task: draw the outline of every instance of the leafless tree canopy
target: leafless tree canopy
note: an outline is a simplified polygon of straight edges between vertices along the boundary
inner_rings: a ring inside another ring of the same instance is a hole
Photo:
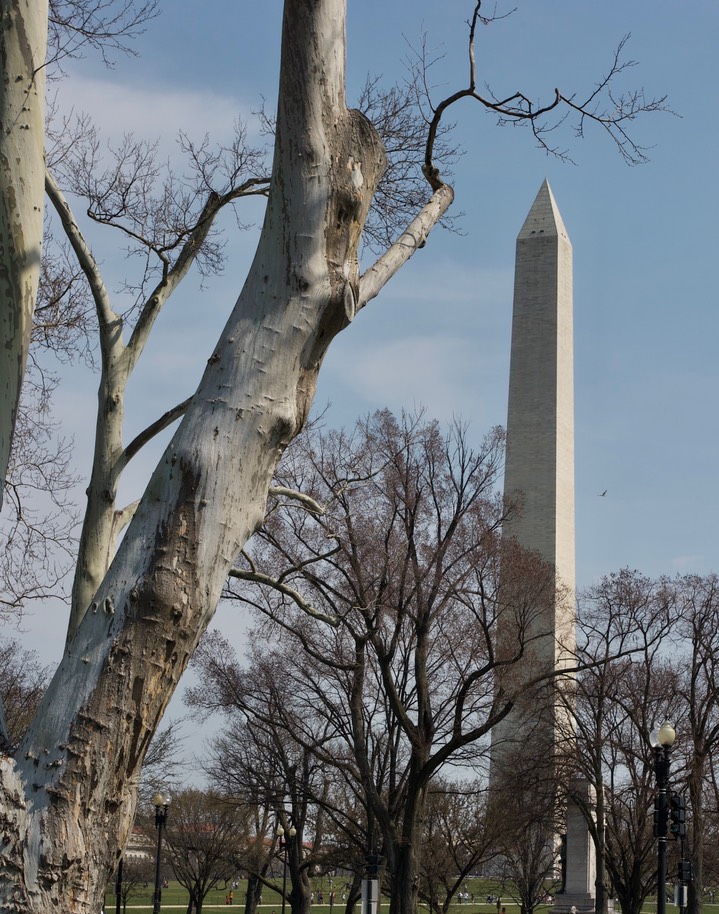
[[[47,372],[36,368],[32,359],[25,378],[24,394],[17,415],[16,429],[5,488],[0,556],[0,618],[16,622],[26,606],[51,600],[67,600],[67,576],[74,560],[77,542],[76,527],[78,516],[73,500],[77,478],[73,471],[71,442],[60,435],[58,427],[50,418],[50,400],[58,380]]]
[[[2,751],[7,751],[9,747],[17,745],[32,719],[49,681],[49,669],[42,666],[34,652],[23,649],[18,640],[4,637],[0,642],[0,696],[4,710],[7,728]]]
[[[266,521],[232,573],[228,595],[256,608],[268,620],[261,631],[283,630],[285,647],[268,662],[284,672],[281,699],[272,715],[325,765],[341,764],[364,808],[369,827],[381,838],[393,876],[392,893],[398,909],[415,903],[417,864],[418,831],[429,786],[447,765],[462,764],[483,768],[491,727],[512,705],[513,697],[497,692],[495,672],[502,665],[520,661],[526,646],[519,635],[514,650],[499,658],[495,643],[496,620],[508,591],[499,592],[499,561],[509,561],[510,552],[501,549],[499,531],[506,507],[494,488],[502,467],[503,433],[494,429],[475,451],[469,446],[467,430],[457,424],[445,435],[436,423],[384,411],[359,422],[353,430],[322,433],[315,428],[296,439],[278,468]],[[511,593],[523,596],[511,605],[522,633],[531,630],[521,614],[534,612],[547,587],[554,587],[554,575],[532,557],[517,558]],[[239,677],[245,688],[259,679],[256,673]],[[296,663],[296,645],[301,646],[303,660]]]
[[[227,798],[205,791],[188,788],[172,797],[166,832],[166,841],[169,848],[170,863],[175,877],[189,893],[192,911],[201,912],[204,900],[209,892],[220,883],[225,884],[238,873],[238,848],[246,832],[246,822],[235,804],[228,803]]]
[[[583,666],[574,685],[574,726],[566,744],[568,762],[597,789],[596,813],[584,812],[598,850],[598,909],[606,910],[606,898],[613,893],[619,900],[623,914],[638,914],[646,897],[656,890],[655,839],[652,829],[652,813],[656,790],[653,752],[649,744],[649,733],[665,719],[673,721],[678,739],[672,754],[671,790],[686,794],[690,811],[687,847],[694,869],[691,909],[701,911],[703,887],[709,885],[715,862],[711,837],[716,833],[717,790],[716,783],[719,706],[716,683],[718,589],[716,575],[649,578],[626,569],[609,576],[583,594],[579,602],[578,650]],[[670,867],[678,858],[678,849],[669,843]]]

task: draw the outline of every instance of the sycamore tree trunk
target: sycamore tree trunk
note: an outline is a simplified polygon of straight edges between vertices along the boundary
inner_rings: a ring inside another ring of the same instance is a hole
[[[432,198],[400,239],[360,281],[357,250],[369,203],[384,166],[384,154],[376,132],[363,116],[346,108],[344,98],[344,0],[287,0],[285,7],[275,157],[270,197],[256,255],[242,292],[182,422],[155,471],[112,564],[68,647],[34,722],[17,752],[0,755],[0,909],[4,912],[97,912],[108,875],[114,870],[134,817],[137,785],[145,752],[188,660],[214,612],[228,570],[240,548],[263,519],[267,492],[278,457],[308,416],[320,364],[331,340],[419,246],[451,201],[451,189],[435,182]],[[33,255],[39,258],[39,231]]]
[[[48,0],[0,0],[0,418],[0,506],[2,501],[20,393],[28,351],[39,278],[43,220],[44,174],[45,65],[48,19]]]

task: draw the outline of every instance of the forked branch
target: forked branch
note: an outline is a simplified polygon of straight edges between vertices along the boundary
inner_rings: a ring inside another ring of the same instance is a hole
[[[234,567],[229,572],[230,577],[266,586],[288,598],[305,614],[334,628],[338,627],[341,620],[336,616],[322,613],[305,600],[297,590],[277,579],[256,571],[246,570]],[[288,630],[295,630],[291,626]],[[275,617],[275,621],[281,621]]]
[[[429,104],[433,113],[428,128],[424,170],[430,184],[434,190],[442,183],[436,163],[434,151],[439,129],[448,110],[463,99],[473,99],[487,109],[497,113],[499,125],[525,123],[529,125],[539,146],[549,154],[566,161],[572,161],[567,150],[549,143],[548,136],[572,113],[579,118],[574,128],[576,137],[582,138],[586,121],[595,123],[605,130],[626,162],[633,165],[647,161],[647,148],[640,145],[629,134],[627,125],[641,114],[659,111],[670,111],[666,96],[648,99],[642,89],[616,94],[611,87],[624,71],[636,65],[635,61],[624,59],[623,55],[629,34],[620,41],[609,69],[587,96],[580,101],[576,92],[568,96],[556,87],[547,102],[534,102],[521,90],[506,96],[496,96],[488,87],[485,95],[477,90],[476,29],[478,23],[491,21],[481,15],[482,0],[477,0],[469,25],[468,56],[468,83],[466,87],[451,94],[435,105]],[[418,76],[423,77],[428,65],[424,52],[418,55],[417,66]],[[425,82],[425,92],[429,102],[429,90]],[[559,115],[558,119],[548,117],[555,112]]]

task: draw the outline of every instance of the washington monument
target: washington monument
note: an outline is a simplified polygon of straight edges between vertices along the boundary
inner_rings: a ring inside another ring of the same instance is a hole
[[[499,617],[498,639],[522,641],[524,653],[510,686],[514,689],[535,676],[561,669],[574,647],[575,529],[574,510],[574,446],[572,246],[551,190],[545,179],[517,237],[512,332],[504,492],[506,501],[519,505],[504,526],[503,538],[538,554],[557,569],[550,593],[526,614],[515,633],[517,617],[510,613]],[[556,708],[548,696],[548,708],[539,709],[536,693],[526,701],[519,700],[508,716],[492,731],[493,762],[513,758],[517,744],[527,739],[529,730],[540,725],[548,751],[556,744]]]
[[[507,503],[519,505],[504,526],[505,551],[500,584],[506,600],[498,619],[498,650],[520,658],[498,682],[503,699],[520,694],[509,714],[492,732],[492,781],[495,798],[505,810],[513,804],[520,810],[539,810],[546,833],[546,847],[556,846],[552,823],[557,821],[556,750],[562,740],[572,740],[572,711],[557,700],[555,673],[571,663],[575,645],[575,550],[572,246],[550,187],[545,180],[517,237],[504,492]],[[596,869],[594,848],[582,810],[594,807],[594,791],[587,782],[571,777],[564,802],[566,842],[563,893],[556,898],[555,911],[594,911]],[[543,597],[523,604],[512,566],[517,557],[513,544],[537,554],[548,566]],[[528,689],[530,681],[544,677],[544,685]]]
[[[573,344],[572,247],[550,187],[545,179],[517,238],[516,252],[505,477],[505,497],[521,494],[522,511],[510,521],[508,533],[524,547],[537,550],[556,567],[558,575],[565,586],[574,588],[575,572]]]

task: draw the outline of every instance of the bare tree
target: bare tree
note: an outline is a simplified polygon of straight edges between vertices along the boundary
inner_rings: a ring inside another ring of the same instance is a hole
[[[662,890],[656,883],[656,841],[652,827],[652,813],[656,794],[651,751],[647,740],[648,730],[637,728],[635,719],[630,716],[625,718],[614,736],[608,758],[609,763],[615,766],[608,781],[605,808],[605,865],[612,887],[624,914],[638,914],[648,894]],[[627,677],[626,685],[640,690],[645,682],[645,670],[637,670],[636,675]],[[658,711],[658,702],[646,707],[645,726]],[[639,706],[636,692],[630,697],[638,712]]]
[[[577,654],[582,668],[576,677],[569,700],[574,713],[568,716],[569,729],[562,748],[567,770],[592,784],[596,797],[596,809],[586,806],[586,796],[575,796],[594,841],[597,858],[596,894],[598,911],[606,909],[611,890],[619,900],[624,914],[637,914],[655,882],[654,843],[650,822],[655,790],[652,757],[648,737],[657,720],[677,710],[673,677],[664,657],[679,615],[675,591],[664,579],[654,581],[628,569],[609,576],[580,597],[577,630]]]
[[[79,478],[72,468],[73,442],[62,434],[52,415],[54,396],[59,383],[55,366],[81,361],[91,367],[94,361],[92,336],[94,331],[93,311],[82,272],[73,260],[69,246],[56,243],[46,219],[40,275],[22,394],[17,407],[14,438],[3,486],[4,506],[0,522],[0,614],[9,621],[17,621],[27,606],[51,600],[69,602],[70,573],[77,556],[77,526],[80,515],[73,497]]]
[[[11,747],[17,745],[30,723],[49,681],[49,670],[42,666],[34,652],[23,649],[17,639],[3,638],[0,642],[0,695],[6,719],[7,738]],[[5,745],[2,750],[6,752],[9,746]]]
[[[213,223],[221,210],[241,197],[266,193],[267,179],[244,170],[258,168],[260,153],[245,146],[243,129],[239,126],[235,143],[227,149],[211,150],[207,144],[186,147],[193,173],[186,178],[168,173],[157,189],[159,169],[154,146],[127,136],[119,148],[112,150],[112,165],[98,174],[99,140],[91,127],[84,128],[84,142],[57,162],[71,188],[88,199],[90,218],[119,230],[130,242],[131,250],[143,258],[144,266],[134,288],[137,300],[129,315],[118,313],[90,248],[76,222],[61,188],[48,171],[45,187],[88,282],[97,315],[101,362],[98,423],[92,469],[74,579],[68,637],[69,644],[110,564],[118,535],[133,516],[136,504],[117,507],[116,496],[120,476],[131,459],[149,441],[180,418],[188,408],[189,397],[166,412],[127,444],[122,439],[125,388],[144,350],[159,313],[195,263],[202,269],[218,269],[221,263],[220,246],[212,239]],[[118,325],[128,324],[133,328],[127,343],[116,331]]]
[[[719,579],[714,574],[705,576],[684,576],[672,582],[678,605],[679,620],[676,633],[680,641],[679,651],[674,655],[677,694],[682,706],[682,712],[677,723],[679,730],[679,757],[683,760],[690,812],[689,851],[693,869],[689,893],[689,910],[694,914],[700,914],[703,908],[703,895],[707,882],[704,871],[704,860],[707,849],[707,813],[710,819],[717,808],[713,774],[719,742],[719,693],[717,689],[719,674]]]
[[[90,47],[102,54],[107,62],[112,51],[130,51],[130,41],[157,12],[157,0],[8,0],[2,7],[4,25],[0,58],[0,121],[3,125],[0,143],[0,254],[3,276],[1,291],[4,306],[0,311],[0,336],[4,359],[0,367],[0,406],[4,419],[0,429],[0,505],[2,500],[25,367],[30,344],[41,266],[41,248],[43,233],[45,85],[48,66],[68,56],[77,56],[83,47]]]
[[[0,81],[0,240],[3,282],[0,435],[0,475],[5,478],[39,275],[43,182],[91,286],[100,325],[103,370],[96,466],[104,466],[105,476],[93,475],[81,556],[66,652],[36,716],[16,754],[3,757],[0,772],[4,833],[0,905],[6,910],[35,912],[60,904],[68,911],[84,911],[97,903],[133,821],[139,768],[165,707],[214,610],[233,559],[261,521],[276,462],[307,419],[321,362],[332,340],[419,249],[452,202],[453,193],[434,161],[435,140],[446,111],[459,99],[471,96],[501,117],[533,124],[563,107],[577,114],[579,131],[590,120],[607,129],[626,153],[625,127],[638,113],[662,106],[636,95],[621,100],[593,91],[582,108],[574,96],[555,93],[549,104],[534,108],[514,93],[507,101],[481,97],[474,90],[474,40],[481,4],[477,1],[470,24],[470,87],[434,105],[424,153],[429,195],[404,231],[361,277],[358,250],[369,207],[384,168],[385,154],[377,131],[365,117],[346,106],[344,60],[345,0],[286,0],[273,166],[266,214],[253,265],[195,394],[153,425],[153,429],[184,415],[136,510],[114,514],[116,472],[152,430],[127,446],[120,441],[117,392],[135,361],[182,257],[195,251],[218,199],[213,189],[203,201],[198,218],[179,239],[178,257],[143,304],[128,342],[122,340],[120,318],[109,301],[87,243],[80,233],[57,183],[43,169],[43,77],[48,25],[47,4],[9,0],[9,17],[0,37],[3,77]],[[114,530],[132,514],[132,520],[110,564]],[[617,58],[600,90],[623,72]],[[153,257],[166,253],[162,239],[152,237]]]
[[[489,821],[486,781],[479,779],[469,782],[452,781],[436,778],[428,791],[421,844],[419,896],[431,911],[447,912],[456,895],[471,874],[478,872],[497,855],[497,832],[495,823]]]
[[[57,383],[51,376],[35,369],[33,358],[26,376],[23,394],[16,416],[16,430],[5,483],[5,505],[0,530],[0,618],[17,621],[27,603],[45,601],[50,597],[66,599],[65,579],[75,557],[77,512],[72,500],[72,491],[78,479],[71,469],[71,446],[69,441],[56,435],[57,428],[49,416],[50,400]]]
[[[363,854],[362,812],[358,822],[352,811],[338,805],[334,790],[335,772],[326,763],[326,752],[320,758],[315,750],[333,738],[335,726],[322,715],[303,707],[304,718],[301,723],[296,719],[297,707],[287,696],[288,685],[295,679],[297,663],[291,652],[268,651],[265,643],[259,639],[249,665],[241,665],[229,643],[216,632],[202,641],[192,662],[201,678],[201,685],[188,691],[186,699],[196,713],[220,712],[226,721],[222,734],[213,740],[206,769],[213,783],[257,810],[259,818],[254,839],[249,841],[249,853],[241,865],[249,872],[256,896],[262,883],[281,893],[284,889],[269,877],[268,866],[277,846],[277,828],[279,824],[287,837],[294,828],[292,840],[285,839],[290,887],[287,899],[294,914],[309,914],[311,889],[310,874],[327,863],[334,851],[334,865],[348,868],[351,852],[346,849],[340,861],[326,831],[341,828],[344,839],[359,832],[361,839],[348,842],[359,848],[359,857]]]
[[[598,910],[604,911],[608,904],[610,880],[627,913],[643,900],[643,894],[652,882],[645,869],[647,835],[643,820],[650,782],[642,766],[648,761],[648,749],[637,751],[637,746],[648,739],[661,695],[657,690],[662,651],[666,649],[666,639],[677,618],[676,599],[664,581],[654,581],[627,569],[606,577],[580,597],[577,630],[577,656],[582,670],[577,676],[567,700],[573,710],[566,718],[570,726],[563,747],[567,767],[593,786],[596,796],[596,810],[584,806],[585,798],[575,798],[583,812],[597,852],[596,894]]]
[[[521,829],[515,830],[513,835],[504,837],[500,871],[503,891],[519,905],[521,914],[531,914],[538,905],[546,901],[546,896],[556,890],[558,847],[547,843],[548,822],[541,810],[539,815],[526,815]]]
[[[172,870],[179,883],[188,891],[190,899],[188,913],[201,914],[205,898],[217,884],[229,882],[237,872],[237,847],[245,832],[245,821],[238,813],[236,804],[228,802],[227,798],[209,792],[196,789],[187,789],[173,797],[166,833],[166,838]]]
[[[123,858],[122,877],[122,882],[119,888],[120,897],[123,913],[127,908],[128,903],[142,893],[144,901],[147,896],[147,886],[151,883],[154,876],[154,861],[148,856],[135,856]],[[114,881],[111,889],[117,893],[118,886]]]
[[[384,411],[357,423],[355,430],[301,435],[279,465],[267,520],[231,577],[243,585],[231,593],[268,615],[306,654],[300,667],[286,672],[293,683],[284,702],[292,707],[295,739],[302,740],[327,765],[340,764],[366,805],[371,844],[375,828],[387,862],[393,911],[413,911],[417,902],[421,825],[430,784],[449,763],[482,766],[491,727],[507,713],[517,696],[496,690],[496,670],[520,661],[527,644],[519,638],[516,655],[500,657],[495,650],[495,625],[500,610],[499,565],[510,557],[501,547],[499,532],[506,510],[494,487],[502,466],[503,433],[494,429],[475,451],[468,444],[466,429],[456,425],[444,435],[437,424]],[[524,596],[510,605],[518,620],[533,612],[554,582],[554,570],[536,559],[520,562],[518,553],[512,592]],[[314,741],[305,726],[313,710],[333,727],[322,742]],[[505,574],[501,600],[509,596]],[[519,630],[530,631],[526,618]]]
[[[687,842],[694,869],[690,898],[690,909],[701,911],[707,834],[712,830],[716,794],[713,761],[717,743],[716,644],[716,584],[715,575],[649,579],[627,569],[606,578],[581,598],[578,631],[578,652],[583,668],[577,677],[570,698],[575,712],[565,748],[580,774],[596,787],[597,810],[583,809],[596,846],[598,862],[597,887],[598,905],[605,905],[610,885],[626,914],[638,914],[648,893],[655,889],[655,839],[649,826],[655,794],[653,760],[648,738],[653,727],[667,717],[675,723],[679,736],[672,760],[671,790],[688,793],[691,814]],[[678,858],[678,850],[669,845],[672,856]]]

